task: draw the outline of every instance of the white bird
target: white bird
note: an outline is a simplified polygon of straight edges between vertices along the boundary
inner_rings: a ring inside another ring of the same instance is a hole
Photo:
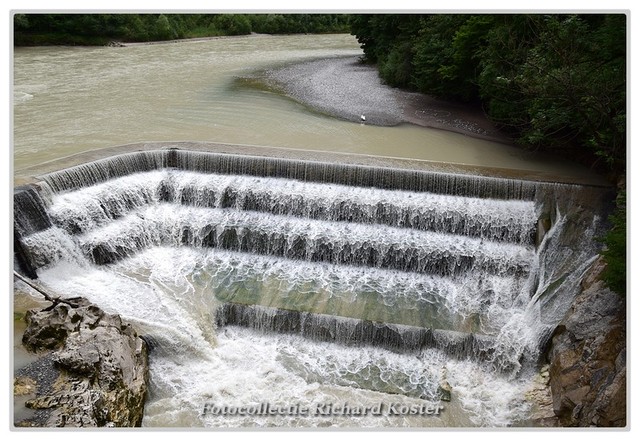
[[[362,122],[366,121],[366,118],[364,114],[363,113],[360,117],[360,119]]]

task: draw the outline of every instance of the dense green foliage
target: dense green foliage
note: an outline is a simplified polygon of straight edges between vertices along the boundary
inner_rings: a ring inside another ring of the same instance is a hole
[[[102,45],[114,40],[128,42],[256,33],[280,34],[346,32],[351,30],[361,44],[367,61],[377,64],[382,79],[392,86],[408,88],[438,97],[481,105],[492,120],[524,147],[559,153],[616,177],[624,174],[626,167],[626,56],[627,17],[623,14],[379,14],[357,15],[331,14],[14,14],[14,45],[64,44]],[[607,250],[604,254],[608,264],[605,280],[615,291],[624,292],[626,275],[626,210],[623,194],[618,199],[618,209],[611,219],[613,228],[604,240]]]
[[[352,32],[361,44],[367,60],[378,64],[381,77],[390,85],[408,88],[439,97],[467,102],[481,103],[490,117],[525,146],[562,153],[606,171],[623,172],[626,161],[626,15],[585,15],[491,15],[439,14],[435,15],[361,15],[352,17]]]
[[[159,41],[184,38],[231,35],[246,35],[252,32],[276,34],[349,32],[349,16],[337,14],[14,14],[14,45],[43,45],[47,44],[84,45],[103,45],[113,40],[129,42]]]
[[[626,16],[622,14],[507,14],[495,15],[440,14],[436,15],[361,15],[352,17],[352,32],[361,44],[367,61],[377,64],[382,79],[392,86],[408,88],[439,97],[482,105],[489,117],[521,144],[532,149],[547,150],[582,162],[616,179],[624,175],[626,168]],[[613,227],[604,239],[607,268],[603,278],[612,289],[624,294],[626,286],[626,219],[625,194],[618,195],[618,208],[610,218]]]
[[[614,213],[609,217],[612,227],[603,238],[606,248],[603,255],[607,264],[606,268],[603,274],[603,279],[611,289],[623,295],[626,295],[626,219],[627,215],[626,210],[626,192],[622,191],[617,195],[617,207]]]

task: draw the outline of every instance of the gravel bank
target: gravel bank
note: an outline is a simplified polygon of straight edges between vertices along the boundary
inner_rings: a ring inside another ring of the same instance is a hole
[[[350,121],[361,122],[361,115],[366,116],[365,124],[389,126],[407,123],[452,131],[479,138],[508,143],[509,139],[498,131],[480,109],[435,99],[426,95],[399,90],[382,84],[375,67],[360,63],[358,57],[343,57],[309,61],[268,70],[264,74],[264,80],[267,84],[280,90],[285,94],[317,111]]]

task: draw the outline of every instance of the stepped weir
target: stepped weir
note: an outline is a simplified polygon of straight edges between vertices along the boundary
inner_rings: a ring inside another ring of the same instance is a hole
[[[187,302],[202,322],[199,326],[214,335],[226,327],[244,327],[265,335],[286,334],[320,342],[352,347],[374,346],[402,354],[432,350],[454,359],[492,366],[491,371],[512,378],[534,363],[577,290],[579,278],[597,253],[595,240],[602,219],[597,210],[610,195],[606,188],[399,168],[185,150],[172,148],[125,153],[38,176],[38,181],[14,190],[14,238],[15,266],[30,277],[43,277],[47,283],[69,287],[54,274],[71,265],[93,275],[97,270],[118,274],[127,284],[138,283],[168,295],[158,305],[169,311]],[[168,262],[167,274],[152,277],[153,266]],[[120,300],[104,300],[129,304],[137,294],[135,289]],[[434,387],[422,386],[420,396],[436,397]],[[161,332],[148,329],[149,318],[140,317],[139,322],[150,334]],[[119,312],[129,315],[141,305]],[[151,336],[160,342],[167,336]]]

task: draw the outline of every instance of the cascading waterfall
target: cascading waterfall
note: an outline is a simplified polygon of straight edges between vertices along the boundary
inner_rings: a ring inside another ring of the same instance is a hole
[[[584,187],[421,171],[198,152],[170,149],[124,154],[42,176],[37,186],[18,189],[14,198],[17,254],[22,265],[65,296],[81,295],[135,323],[153,345],[151,365],[154,396],[148,404],[145,425],[245,426],[250,425],[304,426],[341,425],[350,426],[507,425],[526,416],[527,405],[521,397],[542,346],[570,303],[582,273],[597,250],[590,239],[597,233],[599,219],[591,214],[571,217],[572,204],[593,201],[596,190]],[[242,418],[200,414],[205,401],[215,401],[232,405],[336,402],[373,403],[391,399],[402,403],[439,402],[439,386],[445,379],[452,385],[455,397],[442,417],[314,417]],[[544,237],[536,231],[539,219],[546,217],[554,224]],[[579,232],[586,239],[577,247],[570,236]]]

